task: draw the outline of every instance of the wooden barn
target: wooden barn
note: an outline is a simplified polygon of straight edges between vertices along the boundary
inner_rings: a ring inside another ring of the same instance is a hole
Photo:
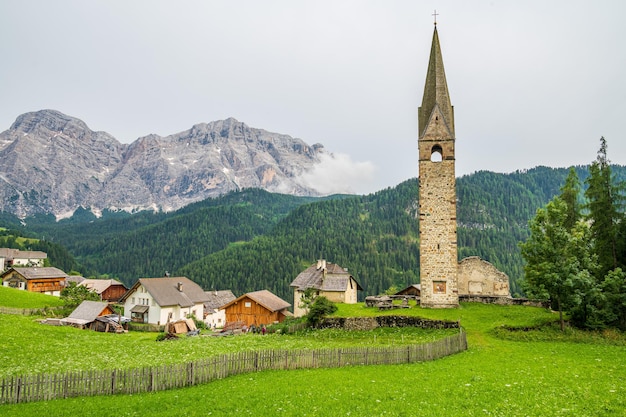
[[[245,294],[223,306],[219,309],[225,310],[226,323],[239,322],[249,327],[253,325],[257,327],[261,325],[268,325],[277,322],[282,322],[288,316],[292,315],[287,309],[292,305],[267,290],[262,290]]]
[[[408,296],[414,298],[419,298],[421,294],[421,284],[414,284],[409,286],[404,289],[397,292],[394,296]]]
[[[119,281],[112,279],[84,279],[77,284],[80,286],[84,286],[93,292],[97,293],[103,301],[115,302],[120,300],[122,296],[129,290]]]

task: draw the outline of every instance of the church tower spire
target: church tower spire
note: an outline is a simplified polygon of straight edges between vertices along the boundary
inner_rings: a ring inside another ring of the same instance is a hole
[[[457,272],[458,264],[456,210],[455,165],[455,143],[454,110],[450,100],[443,63],[436,23],[434,31],[422,104],[418,111],[419,193],[420,267],[421,299],[421,307],[446,308],[458,306],[458,295]]]
[[[435,26],[430,54],[429,64],[426,79],[422,104],[419,110],[418,124],[420,137],[422,135],[425,128],[435,107],[439,107],[445,121],[452,137],[454,138],[454,120],[453,107],[450,100],[446,79],[438,34],[436,25]]]

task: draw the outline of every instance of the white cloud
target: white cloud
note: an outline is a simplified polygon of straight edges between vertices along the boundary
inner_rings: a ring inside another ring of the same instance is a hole
[[[363,162],[353,161],[349,155],[343,154],[322,154],[320,162],[311,169],[305,172],[298,177],[296,181],[305,186],[313,188],[324,195],[343,193],[348,194],[362,194],[370,192],[371,188],[370,184],[374,179],[376,175],[377,169],[373,163],[368,161]]]

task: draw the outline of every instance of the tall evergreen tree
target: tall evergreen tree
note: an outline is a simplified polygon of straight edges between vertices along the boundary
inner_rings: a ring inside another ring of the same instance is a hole
[[[581,186],[578,176],[574,167],[570,167],[567,177],[564,184],[561,188],[560,198],[566,203],[567,207],[566,219],[564,225],[568,230],[572,230],[574,226],[581,218],[581,205],[579,199],[580,198]]]
[[[605,276],[607,272],[618,267],[617,238],[618,226],[623,215],[620,211],[625,197],[621,194],[623,186],[615,183],[607,155],[607,144],[605,138],[601,137],[600,141],[601,145],[596,159],[589,168],[589,176],[586,181],[588,187],[585,193],[587,200],[588,215],[595,252],[598,258],[599,266],[596,277],[600,280]]]

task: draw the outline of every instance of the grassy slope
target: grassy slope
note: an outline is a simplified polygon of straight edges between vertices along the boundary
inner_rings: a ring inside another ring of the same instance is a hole
[[[391,366],[352,367],[333,369],[268,372],[236,376],[202,386],[152,394],[127,396],[83,398],[0,407],[3,415],[72,415],[79,406],[83,415],[146,415],[159,416],[182,415],[252,415],[327,416],[350,415],[428,416],[457,415],[537,416],[623,415],[626,411],[626,352],[623,335],[612,343],[575,343],[567,340],[577,338],[575,332],[561,341],[524,341],[506,340],[494,336],[493,329],[503,324],[525,326],[542,323],[551,319],[550,314],[541,309],[465,304],[457,310],[430,310],[412,309],[407,311],[428,317],[460,320],[467,330],[470,350],[435,362]],[[340,309],[339,315],[368,314],[372,312],[358,305]]]
[[[131,332],[118,335],[79,330],[75,328],[40,325],[34,318],[0,314],[0,372],[0,376],[46,373],[61,373],[65,371],[134,368],[174,363],[183,363],[210,356],[245,350],[286,349],[309,349],[361,345],[365,343],[374,343],[379,346],[402,344],[425,343],[456,332],[452,330],[446,332],[417,329],[407,330],[391,329],[377,329],[373,332],[352,332],[348,334],[334,330],[315,332],[302,336],[272,334],[264,336],[251,334],[238,337],[181,337],[178,341],[156,343],[156,333]],[[36,346],[39,348],[23,350],[23,346]]]
[[[35,308],[54,307],[63,305],[62,300],[58,297],[44,294],[34,293],[7,287],[0,286],[0,306],[15,308],[24,308],[28,309]]]

